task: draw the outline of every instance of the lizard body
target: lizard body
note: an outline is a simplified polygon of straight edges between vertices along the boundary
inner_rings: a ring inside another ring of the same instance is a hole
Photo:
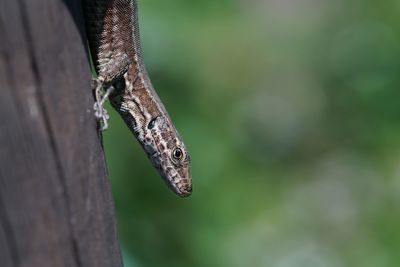
[[[103,89],[110,87],[115,88],[109,96],[112,106],[116,109],[141,145],[151,161],[171,189],[180,196],[189,196],[192,190],[190,170],[190,157],[181,138],[171,120],[165,108],[154,89],[145,68],[142,56],[139,34],[137,4],[137,0],[85,0],[86,22],[90,49],[98,77],[97,81]]]

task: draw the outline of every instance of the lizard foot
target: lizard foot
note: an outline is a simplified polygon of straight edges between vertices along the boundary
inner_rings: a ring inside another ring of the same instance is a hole
[[[100,130],[103,131],[107,129],[108,125],[109,115],[107,111],[104,107],[104,103],[107,101],[110,94],[114,89],[114,87],[113,86],[109,86],[104,93],[103,89],[104,87],[104,81],[100,78],[99,78],[92,81],[92,86],[95,92],[95,99],[96,101],[93,107],[95,114],[94,112],[95,117],[99,120],[100,124]]]

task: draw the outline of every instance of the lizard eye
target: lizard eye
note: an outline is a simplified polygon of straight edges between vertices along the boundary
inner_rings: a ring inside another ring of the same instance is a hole
[[[173,158],[177,160],[181,160],[183,157],[183,151],[179,148],[175,148],[172,153]]]

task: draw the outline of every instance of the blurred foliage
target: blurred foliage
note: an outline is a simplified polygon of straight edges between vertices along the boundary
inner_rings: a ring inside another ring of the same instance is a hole
[[[198,1],[176,0],[142,0],[140,4],[140,19],[144,56],[152,80],[191,153],[194,190],[190,199],[180,199],[167,189],[120,118],[113,111],[110,128],[105,134],[105,146],[117,211],[119,235],[123,247],[125,266],[162,267],[243,266],[302,267],[327,266],[377,267],[398,266],[400,261],[400,107],[400,2],[396,0],[377,1],[367,0],[208,0]]]

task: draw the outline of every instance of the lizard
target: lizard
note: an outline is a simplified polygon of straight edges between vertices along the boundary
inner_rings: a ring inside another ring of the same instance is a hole
[[[108,115],[102,107],[104,100],[108,98],[112,106],[120,115],[143,148],[155,168],[168,185],[178,196],[185,197],[190,195],[192,191],[192,181],[190,169],[190,156],[166,109],[154,89],[144,64],[140,40],[138,18],[138,7],[137,0],[84,0],[87,33],[89,48],[97,76],[94,80],[94,88],[96,97],[95,114],[102,122],[102,131],[107,127]]]

